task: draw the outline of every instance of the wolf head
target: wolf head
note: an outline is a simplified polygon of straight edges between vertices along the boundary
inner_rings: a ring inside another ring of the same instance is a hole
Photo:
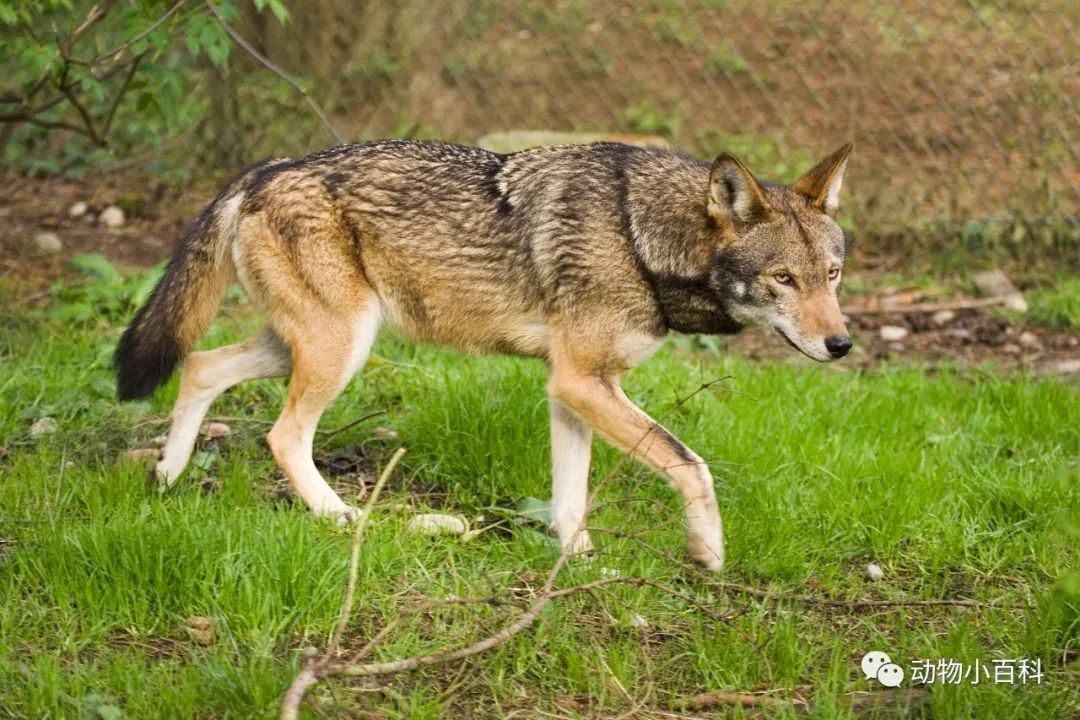
[[[823,362],[844,357],[852,346],[837,299],[844,256],[844,233],[834,220],[844,171],[852,146],[848,143],[829,156],[789,187],[758,182],[737,157],[722,153],[712,165],[709,181],[708,212],[718,236],[709,282],[731,316],[740,323],[755,323],[770,327],[806,356]]]

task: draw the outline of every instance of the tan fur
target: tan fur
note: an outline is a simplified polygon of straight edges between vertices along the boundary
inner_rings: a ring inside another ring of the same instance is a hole
[[[244,343],[187,357],[159,476],[171,483],[187,465],[198,428],[213,398],[242,380],[290,374],[288,399],[267,440],[295,492],[317,513],[349,518],[355,514],[328,486],[312,462],[313,439],[320,416],[365,361],[380,325],[386,323],[411,339],[469,351],[542,357],[549,367],[555,527],[564,545],[579,553],[592,547],[584,526],[591,429],[664,476],[683,499],[692,557],[714,571],[723,565],[723,540],[713,480],[705,462],[632,403],[618,385],[621,374],[649,358],[669,331],[735,333],[748,321],[769,323],[809,356],[827,360],[824,339],[845,334],[830,270],[843,262],[843,234],[823,209],[836,195],[850,148],[831,156],[792,188],[760,184],[734,156],[722,155],[710,166],[676,153],[608,144],[537,149],[506,156],[455,146],[401,141],[338,147],[299,161],[275,160],[256,167],[230,185],[189,231],[163,281],[123,338],[116,358],[124,398],[151,392],[204,331],[229,280],[236,277],[270,321],[266,331]],[[791,286],[778,286],[775,275],[792,273]]]

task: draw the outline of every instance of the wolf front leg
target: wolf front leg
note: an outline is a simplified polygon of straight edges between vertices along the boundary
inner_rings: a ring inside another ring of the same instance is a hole
[[[592,431],[589,426],[582,422],[556,398],[549,398],[553,487],[552,494],[552,527],[558,534],[562,547],[573,554],[585,553],[592,549],[590,537],[584,526],[588,500],[588,479],[590,463]]]
[[[576,416],[590,425],[604,438],[622,451],[627,452],[665,477],[683,498],[688,524],[688,550],[693,558],[708,569],[717,572],[722,569],[724,558],[722,528],[711,474],[703,460],[633,404],[620,388],[616,377],[581,373],[568,369],[553,368],[548,389],[550,396],[573,410]]]

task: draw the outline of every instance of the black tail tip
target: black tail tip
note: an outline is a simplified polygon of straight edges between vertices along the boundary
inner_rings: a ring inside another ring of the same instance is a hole
[[[182,358],[182,351],[177,341],[170,337],[158,337],[151,341],[142,338],[137,323],[125,330],[120,340],[113,358],[113,366],[117,373],[117,396],[119,401],[127,401],[147,397],[168,380]]]

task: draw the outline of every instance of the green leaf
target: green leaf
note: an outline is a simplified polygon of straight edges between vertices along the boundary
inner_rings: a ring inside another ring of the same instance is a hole
[[[75,270],[104,282],[117,283],[122,282],[122,276],[109,260],[99,253],[91,253],[77,255],[71,258],[68,266]]]
[[[269,0],[269,6],[272,12],[277,19],[279,23],[283,25],[287,24],[290,19],[290,14],[288,9],[281,0]]]
[[[531,496],[526,496],[519,501],[514,511],[518,516],[541,523],[546,526],[551,524],[551,507],[550,503]]]

